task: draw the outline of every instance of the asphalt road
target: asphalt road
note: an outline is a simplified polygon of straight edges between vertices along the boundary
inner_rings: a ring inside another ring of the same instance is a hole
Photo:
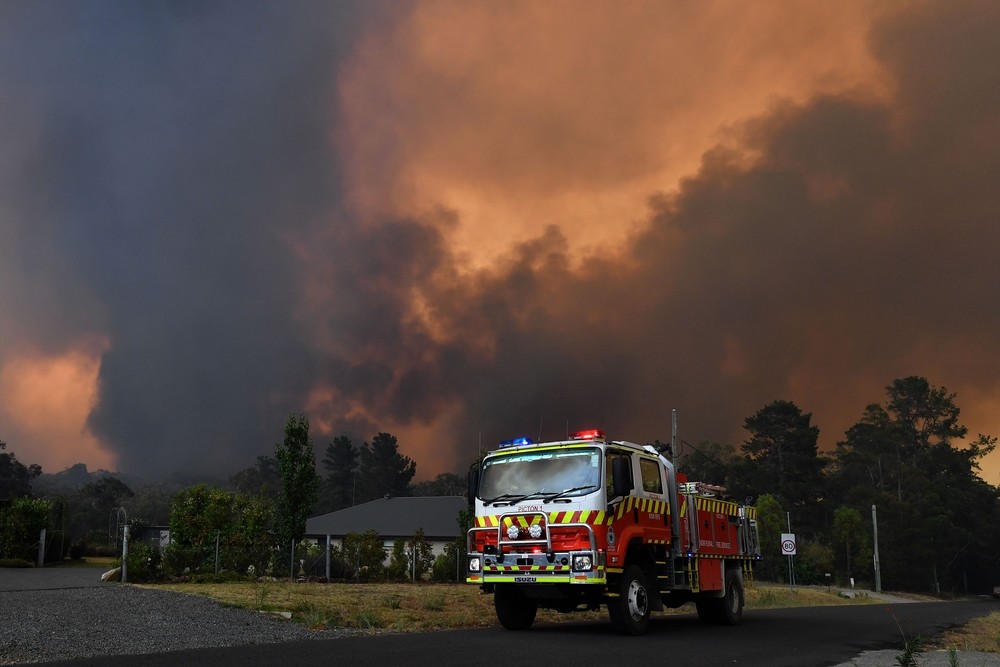
[[[81,588],[117,585],[102,582],[101,577],[105,569],[89,567],[47,567],[43,568],[0,568],[0,592],[43,590],[54,590],[70,588]]]
[[[773,667],[832,666],[852,660],[862,652],[883,649],[902,651],[904,637],[929,637],[997,609],[995,602],[971,601],[824,607],[747,611],[740,627],[703,626],[694,615],[654,617],[647,634],[641,637],[617,636],[607,622],[569,623],[537,626],[527,632],[512,633],[499,628],[344,638],[173,652],[158,655],[107,657],[46,664],[161,667],[168,665],[216,666],[237,664],[241,667],[317,664],[432,666],[482,664],[570,665],[619,664],[735,665]]]

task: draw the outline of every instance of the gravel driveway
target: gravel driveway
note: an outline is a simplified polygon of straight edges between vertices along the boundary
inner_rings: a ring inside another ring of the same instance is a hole
[[[93,656],[155,653],[182,649],[272,643],[312,638],[331,638],[338,634],[334,631],[315,632],[290,621],[257,612],[225,607],[207,598],[101,582],[99,568],[48,568],[0,569],[0,664],[51,661]]]

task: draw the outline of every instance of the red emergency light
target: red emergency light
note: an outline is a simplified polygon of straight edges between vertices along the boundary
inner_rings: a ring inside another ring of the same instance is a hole
[[[605,433],[599,429],[591,429],[587,430],[583,430],[572,434],[571,438],[577,440],[591,440],[602,439],[605,437]]]

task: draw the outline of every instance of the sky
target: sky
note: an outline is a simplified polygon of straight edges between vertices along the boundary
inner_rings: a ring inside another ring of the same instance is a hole
[[[0,4],[0,437],[21,460],[53,473],[77,462],[155,480],[175,473],[228,475],[273,452],[289,414],[306,413],[317,452],[342,433],[360,443],[383,431],[394,433],[422,479],[466,469],[480,447],[520,435],[552,440],[577,429],[601,427],[614,439],[668,440],[673,409],[684,441],[744,442],[744,419],[774,400],[793,400],[820,429],[820,448],[829,451],[894,379],[917,374],[953,393],[970,436],[1000,434],[1000,275],[995,267],[1000,238],[1000,4],[988,1],[701,2],[643,1],[206,2],[7,0]],[[983,464],[984,479],[1000,484],[1000,453]]]

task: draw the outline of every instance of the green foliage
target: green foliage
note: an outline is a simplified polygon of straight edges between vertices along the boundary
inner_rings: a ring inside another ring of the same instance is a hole
[[[896,664],[900,667],[918,667],[919,663],[917,659],[924,651],[922,638],[919,636],[904,642],[904,649],[902,653],[896,657]]]
[[[737,455],[733,445],[704,441],[699,443],[696,447],[686,446],[683,455],[678,458],[677,462],[678,470],[688,475],[689,480],[700,481],[715,484],[729,484],[730,468],[736,463]]]
[[[130,542],[126,559],[127,567],[127,575],[129,583],[138,583],[158,581],[161,577],[161,555],[159,550],[140,542]]]
[[[787,580],[787,564],[785,558],[780,555],[781,534],[786,531],[786,515],[777,498],[769,494],[764,494],[759,497],[756,504],[758,520],[758,537],[760,542],[762,558],[756,568],[758,578],[769,581]]]
[[[456,474],[452,473],[441,473],[432,480],[419,482],[410,486],[410,495],[419,497],[434,496],[465,496],[467,491],[467,479]]]
[[[31,484],[42,472],[41,467],[35,464],[27,466],[18,461],[14,454],[5,452],[6,442],[0,441],[0,501],[8,500],[31,495]]]
[[[424,531],[421,527],[409,538],[398,538],[394,543],[386,573],[390,579],[401,579],[408,578],[418,582],[431,567],[434,561],[431,544],[426,539]]]
[[[852,568],[855,564],[858,557],[870,554],[868,535],[864,525],[860,511],[855,508],[840,505],[834,512],[833,535],[833,542],[842,558],[837,558],[842,566],[838,569],[843,581],[847,583],[854,576]],[[867,559],[861,561],[864,566]]]
[[[457,570],[456,555],[453,543],[445,546],[445,553],[437,556],[434,561],[431,573],[432,580],[436,582],[444,582],[457,581]]]
[[[389,563],[386,567],[386,575],[391,580],[400,580],[408,576],[409,564],[410,560],[407,551],[405,538],[398,538],[394,541],[390,556]]]
[[[257,456],[256,465],[236,473],[229,480],[229,484],[235,491],[248,494],[263,496],[277,503],[281,488],[281,476],[276,458],[265,456]]]
[[[763,490],[781,499],[788,510],[792,511],[800,525],[811,526],[819,524],[818,501],[822,496],[824,459],[818,457],[818,441],[819,429],[811,424],[811,414],[803,412],[791,401],[777,400],[766,406],[745,420],[745,427],[751,436],[742,447],[744,458],[744,484],[733,485],[730,491],[738,497],[755,494]]]
[[[278,504],[277,523],[277,534],[280,544],[288,544],[293,540],[300,541],[305,533],[306,520],[311,516],[318,497],[320,479],[316,472],[314,451],[309,434],[309,423],[304,415],[290,415],[284,427],[285,436],[283,442],[276,445],[276,458],[282,481],[282,486]]]
[[[833,574],[834,568],[834,554],[832,548],[818,541],[805,538],[797,539],[797,553],[794,560],[795,583],[799,585],[812,585],[833,583],[826,578],[827,573]]]
[[[367,502],[387,495],[395,497],[406,496],[409,492],[409,484],[416,472],[416,463],[406,456],[399,453],[396,436],[384,432],[376,435],[371,443],[365,443],[359,452],[359,466],[357,482],[357,503]]]
[[[273,521],[273,511],[269,502],[262,497],[242,494],[204,485],[196,485],[178,493],[175,498],[170,520],[171,543],[164,551],[163,569],[173,577],[188,573],[214,572],[216,540],[219,544],[219,568],[244,575],[252,564],[255,572],[264,573],[270,566],[273,544],[269,531]]]
[[[41,530],[47,526],[49,515],[52,510],[52,504],[49,500],[34,499],[27,497],[18,497],[6,504],[0,505],[0,558],[9,559],[24,559],[30,562],[37,560],[37,548]]]
[[[384,568],[383,564],[386,554],[383,542],[376,531],[370,529],[364,533],[349,533],[344,537],[340,550],[341,557],[353,566],[356,578],[362,581],[370,581],[380,579],[384,574]]]
[[[886,388],[887,402],[867,406],[860,421],[847,430],[845,440],[838,444],[831,488],[841,491],[834,501],[857,509],[864,518],[870,516],[872,504],[878,507],[879,543],[882,583],[885,588],[936,592],[947,588],[959,592],[990,589],[993,565],[988,555],[1000,549],[1000,497],[995,489],[976,475],[979,460],[994,449],[997,440],[983,435],[963,448],[953,447],[953,441],[964,436],[968,430],[958,422],[959,413],[954,394],[933,386],[924,378],[913,376],[894,381]],[[866,532],[872,529],[866,520]]]
[[[323,465],[327,473],[320,496],[321,513],[330,512],[352,506],[355,500],[355,486],[357,470],[358,453],[350,439],[345,436],[338,436],[327,447]]]
[[[66,517],[66,531],[73,541],[80,541],[90,545],[106,544],[111,545],[120,542],[121,532],[119,527],[117,535],[109,534],[109,519],[114,511],[122,506],[135,495],[132,489],[119,479],[112,476],[105,476],[85,484],[69,499]]]

